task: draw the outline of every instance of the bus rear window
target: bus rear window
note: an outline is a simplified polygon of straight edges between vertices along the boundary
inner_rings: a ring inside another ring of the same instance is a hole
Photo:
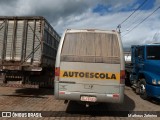
[[[61,53],[61,61],[74,62],[82,62],[101,63],[108,63],[119,64],[120,62],[120,49],[118,41],[117,35],[113,34],[101,33],[96,33],[82,32],[80,33],[67,33],[65,37]]]

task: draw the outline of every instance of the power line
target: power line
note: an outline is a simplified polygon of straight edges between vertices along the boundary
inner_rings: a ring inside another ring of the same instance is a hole
[[[131,30],[135,25],[138,24],[141,20],[143,20],[147,15],[144,14],[144,12],[141,11],[141,13],[140,12],[137,14],[137,16],[134,17],[133,19],[137,17],[137,19],[134,20],[133,22],[130,22],[130,24],[129,23],[127,27],[125,27],[125,30],[122,32],[121,33],[126,33]],[[141,16],[138,16],[139,14],[141,14]],[[138,17],[137,16],[138,16]]]
[[[148,0],[145,0],[142,4],[129,15],[126,19],[121,22],[118,26],[120,26],[130,18],[134,13],[144,5],[147,1]]]
[[[159,9],[160,9],[160,6],[156,9],[150,14],[145,18],[138,24],[135,26],[129,31],[127,31],[129,32],[122,36],[122,37],[126,36],[128,34],[136,28],[142,23],[146,20],[152,15]]]
[[[135,12],[138,14],[133,14],[135,15],[131,18],[130,19],[130,20],[126,22],[129,24],[125,24],[125,28],[129,29],[128,30],[132,28],[132,26],[133,26],[138,23],[143,19],[144,16],[145,18],[146,14],[145,16],[143,12],[139,10],[140,11]],[[150,4],[148,1],[146,4],[145,2],[145,6],[144,4],[141,8],[145,9],[146,8],[148,4]],[[128,31],[122,31],[124,32],[120,32],[123,33]],[[124,30],[124,25],[123,28]]]

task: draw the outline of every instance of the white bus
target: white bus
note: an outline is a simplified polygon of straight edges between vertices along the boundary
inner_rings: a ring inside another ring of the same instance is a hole
[[[67,29],[64,33],[60,41],[59,47],[57,52],[55,74],[54,88],[55,88],[54,92],[55,98],[62,100],[66,100],[83,101],[87,104],[94,102],[103,102],[122,103],[124,98],[124,86],[125,72],[123,50],[122,44],[119,33],[116,31],[108,31],[88,29],[82,30]]]

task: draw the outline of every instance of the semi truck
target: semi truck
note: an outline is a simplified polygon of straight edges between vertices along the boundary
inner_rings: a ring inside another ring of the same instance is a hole
[[[126,63],[126,83],[130,83],[128,84],[135,88],[135,92],[140,95],[141,98],[143,99],[154,98],[152,97],[160,99],[160,51],[160,44],[148,44],[146,45],[135,45],[131,46],[131,63]]]
[[[35,85],[47,87],[48,86],[52,87],[54,84],[53,79],[51,79],[54,75],[54,71],[56,55],[60,37],[58,34],[48,22],[46,19],[40,16],[32,16],[28,17],[22,16],[24,17],[8,16],[3,16],[5,17],[0,17],[0,72],[2,77],[3,75],[3,82],[0,84],[4,86],[9,84],[6,83],[12,83],[9,81],[15,82],[12,81],[18,81],[15,83],[19,83],[19,85]]]

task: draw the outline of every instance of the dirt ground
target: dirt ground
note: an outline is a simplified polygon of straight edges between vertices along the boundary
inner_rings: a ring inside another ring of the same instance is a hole
[[[78,102],[70,101],[67,105],[66,103],[65,105],[63,100],[56,100],[54,97],[53,89],[42,89],[24,88],[2,87],[0,87],[0,111],[37,111],[44,112],[44,115],[48,116],[47,117],[37,118],[29,118],[30,119],[39,119],[50,120],[54,119],[59,120],[66,120],[64,119],[71,120],[77,119],[82,120],[103,120],[107,119],[112,120],[123,119],[127,119],[127,117],[123,118],[122,119],[122,114],[126,114],[126,112],[131,111],[160,111],[160,101],[156,100],[151,100],[147,101],[142,99],[129,87],[125,87],[125,98],[123,104],[103,103],[99,104],[90,106],[91,107],[87,108],[82,104],[76,103]],[[19,119],[21,120],[22,118],[16,118],[18,117],[14,118],[0,118],[1,119]],[[145,118],[148,119],[152,119],[154,120],[156,118]],[[141,119],[143,118],[137,117],[136,119]],[[128,119],[135,119],[134,117],[130,118]],[[27,118],[23,118],[24,119],[29,119]],[[49,112],[46,111],[51,111]]]

